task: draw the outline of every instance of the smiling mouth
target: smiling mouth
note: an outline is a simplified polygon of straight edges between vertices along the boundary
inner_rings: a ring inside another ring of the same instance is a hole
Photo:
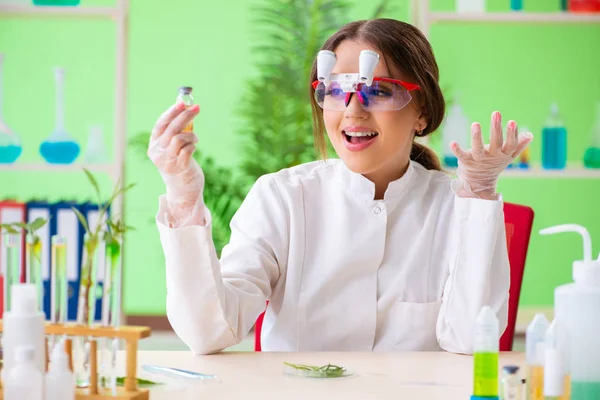
[[[371,141],[375,139],[380,133],[374,131],[372,132],[347,132],[343,129],[342,134],[346,142],[353,144],[357,144],[366,143]]]

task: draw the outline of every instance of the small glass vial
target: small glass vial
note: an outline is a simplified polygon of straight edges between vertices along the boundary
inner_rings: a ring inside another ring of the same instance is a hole
[[[187,86],[183,86],[179,88],[179,94],[176,102],[183,102],[186,106],[188,108],[194,105],[194,99],[192,95],[192,87]],[[183,130],[183,132],[193,132],[193,121],[190,121]]]
[[[523,382],[519,375],[519,366],[507,365],[503,367],[501,383],[500,387],[501,389],[501,394],[500,399],[505,400],[522,400]]]

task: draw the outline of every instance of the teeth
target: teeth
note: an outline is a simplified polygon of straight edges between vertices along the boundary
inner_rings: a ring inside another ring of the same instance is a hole
[[[345,134],[349,136],[357,137],[368,136],[374,136],[378,134],[377,132],[350,132],[344,131]]]

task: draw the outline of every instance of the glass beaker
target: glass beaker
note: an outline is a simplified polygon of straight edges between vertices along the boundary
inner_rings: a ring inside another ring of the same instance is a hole
[[[89,132],[84,159],[86,163],[95,164],[107,162],[107,156],[102,133],[102,128],[98,126],[93,126],[89,128]]]
[[[590,146],[586,150],[584,154],[584,166],[587,168],[600,168],[600,100],[596,107],[596,120],[592,130]]]
[[[3,114],[3,102],[2,104],[3,88],[2,83],[4,54],[0,53],[0,164],[7,164],[15,162],[18,159],[22,152],[21,144],[19,136],[10,129],[4,121]]]
[[[55,68],[56,96],[56,124],[54,132],[40,145],[39,150],[41,155],[48,163],[55,164],[71,164],[78,156],[80,152],[80,145],[65,131],[64,124],[64,76],[65,72],[63,68]]]

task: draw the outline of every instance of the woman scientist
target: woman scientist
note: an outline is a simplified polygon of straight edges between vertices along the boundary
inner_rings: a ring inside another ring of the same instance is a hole
[[[460,163],[455,180],[442,171],[434,153],[415,142],[415,137],[424,137],[439,128],[446,106],[438,82],[438,69],[430,44],[416,27],[389,18],[348,23],[326,41],[314,63],[310,78],[315,142],[323,155],[326,147],[325,132],[340,159],[320,160],[266,175],[257,180],[231,222],[231,239],[218,260],[211,236],[211,216],[203,201],[204,173],[191,156],[197,143],[196,134],[182,130],[199,112],[199,106],[173,105],[156,121],[147,152],[166,184],[166,194],[160,197],[157,223],[166,260],[167,315],[177,335],[197,354],[214,353],[240,342],[248,334],[269,299],[262,331],[262,349],[269,351],[347,351],[442,350],[461,353],[472,353],[475,318],[485,304],[496,312],[502,332],[506,326],[510,274],[505,236],[502,199],[496,191],[498,176],[532,140],[531,133],[518,134],[516,122],[508,122],[504,136],[499,112],[492,113],[490,144],[484,144],[479,123],[472,124],[472,149],[451,146]]]

